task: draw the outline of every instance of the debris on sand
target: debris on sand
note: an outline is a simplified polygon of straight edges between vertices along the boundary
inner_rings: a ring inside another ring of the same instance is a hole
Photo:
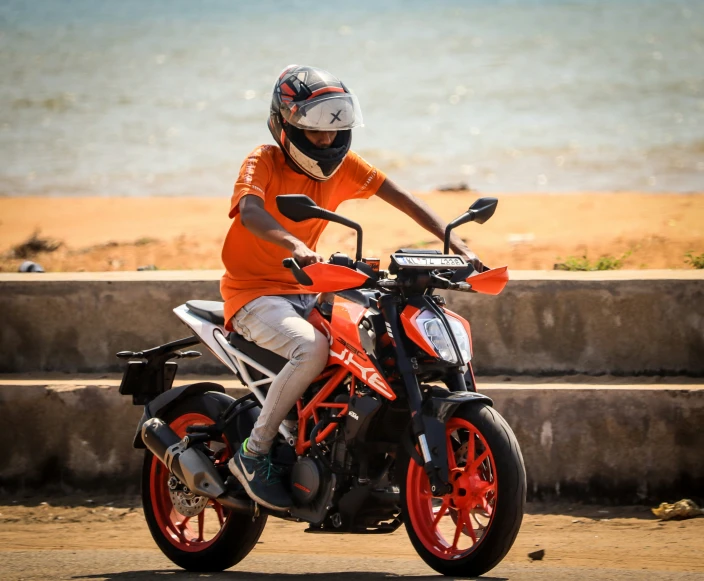
[[[441,186],[437,188],[437,191],[442,192],[453,192],[472,191],[468,184],[464,182],[460,182],[460,183]]]
[[[656,508],[651,509],[654,515],[662,520],[682,519],[693,518],[704,515],[704,510],[700,509],[691,499],[684,499],[672,504],[663,502]]]
[[[528,556],[531,560],[535,561],[539,561],[543,559],[545,555],[545,551],[544,549],[540,549],[540,550],[529,553],[528,552]]]
[[[158,270],[157,266],[153,264],[148,264],[150,265],[146,265],[137,267],[137,271],[154,271]]]
[[[53,252],[62,246],[62,242],[47,238],[40,237],[39,230],[36,230],[28,239],[12,248],[10,253],[12,257],[23,259],[29,258],[41,252]]]
[[[45,271],[43,267],[38,263],[26,260],[26,261],[22,262],[19,267],[18,271],[23,273],[27,272],[31,272],[44,273]]]

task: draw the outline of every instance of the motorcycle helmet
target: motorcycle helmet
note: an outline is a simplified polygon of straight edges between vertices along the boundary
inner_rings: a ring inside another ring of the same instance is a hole
[[[274,138],[286,156],[307,176],[317,181],[324,181],[332,177],[341,165],[351,146],[351,128],[363,125],[361,111],[357,98],[338,78],[324,70],[308,66],[290,65],[280,75],[274,87],[268,126]],[[305,137],[304,130],[319,131],[338,131],[330,147],[318,148]]]

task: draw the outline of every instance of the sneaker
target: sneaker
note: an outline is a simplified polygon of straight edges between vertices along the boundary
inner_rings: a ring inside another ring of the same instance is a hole
[[[258,455],[247,452],[246,447],[246,439],[241,448],[228,463],[229,469],[242,485],[252,499],[261,505],[277,511],[287,510],[292,504],[291,496],[284,486],[281,480],[281,469],[271,462],[270,455]]]

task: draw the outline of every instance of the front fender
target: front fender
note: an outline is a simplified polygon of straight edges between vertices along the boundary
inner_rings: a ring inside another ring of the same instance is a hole
[[[446,424],[458,406],[465,404],[476,403],[493,406],[493,402],[488,396],[475,392],[451,392],[443,388],[431,387],[423,405],[422,412],[426,439],[435,469],[438,470],[441,481],[447,483],[449,478],[446,437]]]
[[[438,420],[444,425],[454,412],[457,407],[463,404],[473,402],[480,402],[493,407],[493,401],[486,395],[471,391],[465,391],[451,392],[443,388],[435,387],[431,387],[424,403],[422,412],[424,416],[434,418]]]

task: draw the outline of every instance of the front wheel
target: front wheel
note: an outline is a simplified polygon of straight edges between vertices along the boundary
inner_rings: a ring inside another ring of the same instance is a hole
[[[187,570],[200,572],[221,571],[233,566],[247,555],[255,545],[263,530],[267,519],[266,514],[253,518],[247,515],[234,513],[216,501],[185,492],[166,467],[152,453],[146,450],[142,473],[142,501],[146,520],[153,538],[163,553],[175,564]],[[206,397],[190,398],[179,404],[162,418],[180,438],[185,436],[187,427],[193,425],[212,425],[217,417],[217,410]],[[224,440],[204,443],[213,455],[215,465],[226,463],[233,453],[231,442]]]
[[[403,519],[412,544],[423,560],[432,568],[444,575],[476,577],[483,574],[497,565],[511,548],[522,522],[526,493],[526,479],[523,459],[514,434],[504,419],[492,408],[483,404],[472,403],[459,407],[446,424],[446,442],[448,453],[449,477],[453,492],[441,497],[431,495],[429,480],[422,467],[407,456],[401,459],[403,469],[401,487]]]

